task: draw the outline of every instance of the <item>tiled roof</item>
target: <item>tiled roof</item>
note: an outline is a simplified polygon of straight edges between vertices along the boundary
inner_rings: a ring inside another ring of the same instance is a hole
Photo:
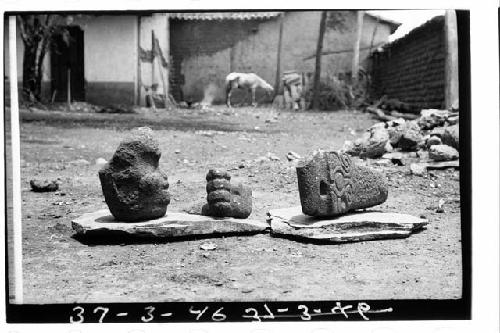
[[[200,12],[187,12],[185,13],[170,13],[169,16],[170,18],[182,20],[240,20],[263,19],[267,19],[276,17],[282,12]]]
[[[394,33],[401,24],[401,23],[383,17],[372,12],[365,12],[365,16],[366,15],[370,16],[377,20],[386,24],[390,26],[391,32],[391,34]]]

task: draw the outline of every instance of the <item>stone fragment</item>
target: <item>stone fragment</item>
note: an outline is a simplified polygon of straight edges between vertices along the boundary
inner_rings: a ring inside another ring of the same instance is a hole
[[[246,219],[245,220],[230,218],[219,218],[176,212],[169,212],[164,216],[157,219],[138,222],[118,221],[111,215],[109,209],[103,209],[98,211],[85,214],[72,221],[72,227],[79,236],[85,238],[101,238],[105,241],[113,235],[118,236],[128,236],[136,238],[161,239],[165,239],[194,236],[209,236],[218,237],[226,235],[241,235],[261,233],[265,232],[269,228],[268,224],[262,221]]]
[[[287,159],[290,161],[297,160],[295,159],[300,159],[301,157],[300,155],[292,151],[291,151],[287,153]]]
[[[422,129],[429,130],[435,127],[443,126],[445,123],[450,113],[448,110],[429,109],[421,110],[421,115],[418,120],[418,124]]]
[[[450,146],[456,149],[459,149],[459,126],[457,123],[456,125],[445,127],[442,136],[442,143]]]
[[[141,127],[132,131],[129,136],[120,143],[110,162],[99,171],[99,176],[105,200],[112,214],[117,220],[131,222],[154,219],[165,215],[170,199],[168,191],[169,185],[167,175],[158,168],[161,154],[157,140],[153,136],[151,128]]]
[[[405,120],[401,118],[395,120],[389,121],[385,124],[387,124],[387,130],[389,134],[389,140],[392,146],[395,147],[397,146],[400,139],[403,134],[404,124],[405,126]]]
[[[365,167],[355,165],[349,156],[340,152],[328,152],[318,151],[310,158],[300,161],[296,169],[297,173],[300,198],[303,213],[311,216],[326,217],[341,215],[353,210],[366,208],[383,203],[387,199],[388,187],[386,179],[382,174]]]
[[[459,116],[457,115],[455,116],[450,116],[447,118],[447,122],[449,125],[453,125],[458,124],[459,120]]]
[[[435,127],[437,128],[433,128],[429,134],[432,136],[436,136],[440,138],[442,138],[443,135],[445,130],[445,127]]]
[[[202,207],[202,215],[220,217],[225,217],[246,218],[251,214],[252,208],[252,192],[250,188],[241,184],[235,185],[230,183],[231,176],[225,171],[211,169],[206,176],[207,183],[206,187],[208,203]]]
[[[436,136],[431,136],[430,138],[426,140],[426,143],[427,147],[431,147],[433,145],[438,145],[442,144],[442,142],[440,138]]]
[[[435,161],[449,161],[454,160],[459,158],[459,154],[457,150],[454,148],[450,146],[446,145],[435,145],[430,147],[429,152],[429,158]]]
[[[402,130],[402,134],[396,146],[404,151],[415,151],[420,143],[423,139],[421,132],[420,134],[420,129],[416,121],[409,121],[405,123],[405,124]]]
[[[90,162],[84,159],[76,159],[78,160],[74,160],[68,163],[75,165],[90,165]]]
[[[403,166],[405,164],[404,161],[404,157],[403,153],[399,152],[389,152],[391,153],[387,153],[382,156],[383,159],[389,160],[394,164],[399,166]]]
[[[343,149],[349,154],[353,156],[359,156],[362,158],[377,158],[381,156],[389,150],[386,149],[392,149],[388,147],[389,135],[387,131],[384,127],[380,126],[374,126],[369,129],[359,138],[351,145],[350,143],[346,142]]]
[[[268,220],[271,227],[271,235],[277,237],[293,238],[304,241],[314,241],[324,243],[340,243],[386,239],[404,238],[409,237],[412,233],[421,229],[428,224],[428,220],[406,214],[375,212],[363,212],[350,214],[328,219],[320,219],[302,214],[301,207],[292,207],[288,208],[271,210],[268,214]]]
[[[452,168],[459,169],[460,165],[459,164],[459,160],[453,160],[455,161],[436,162],[431,163],[427,163],[427,169],[430,170],[438,170]]]
[[[40,179],[33,179],[35,180],[30,180],[30,186],[33,192],[51,192],[56,191],[59,189],[59,185],[58,181],[54,180]]]
[[[419,176],[424,176],[422,175],[426,174],[427,168],[427,164],[425,163],[412,163],[410,166],[410,170],[412,174]]]
[[[103,167],[107,162],[104,158],[100,157],[101,158],[97,158],[95,161],[95,165],[99,167]]]

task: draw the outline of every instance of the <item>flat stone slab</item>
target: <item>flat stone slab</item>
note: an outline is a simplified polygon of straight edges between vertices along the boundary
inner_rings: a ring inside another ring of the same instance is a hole
[[[354,213],[333,218],[321,219],[303,214],[300,206],[272,210],[268,212],[271,229],[271,235],[280,237],[295,238],[303,240],[318,241],[329,243],[340,243],[375,240],[401,238],[405,238],[410,236],[412,232],[419,230],[428,224],[428,220],[406,214],[394,213],[388,213],[372,211]]]
[[[77,218],[72,221],[72,226],[78,235],[87,237],[113,235],[130,236],[144,238],[171,238],[191,236],[202,236],[212,235],[216,237],[228,234],[244,234],[265,232],[270,226],[266,223],[262,221],[244,219],[226,218],[217,218],[213,217],[189,214],[180,212],[169,212],[164,216],[157,219],[140,222],[122,222],[115,220],[108,209],[104,209],[90,213],[87,213]]]

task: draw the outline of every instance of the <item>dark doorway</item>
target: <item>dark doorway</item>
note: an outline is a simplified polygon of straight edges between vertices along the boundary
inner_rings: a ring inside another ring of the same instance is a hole
[[[84,59],[83,30],[78,27],[65,27],[69,33],[66,38],[62,34],[55,37],[50,56],[51,60],[51,98],[55,101],[68,101],[68,91],[70,91],[71,101],[85,101],[84,72]],[[68,76],[70,83],[68,86]]]

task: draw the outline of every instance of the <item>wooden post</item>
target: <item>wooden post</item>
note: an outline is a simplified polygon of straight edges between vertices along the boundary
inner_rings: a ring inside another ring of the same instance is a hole
[[[166,42],[164,50],[164,55],[165,59],[167,62],[167,67],[165,70],[165,81],[164,85],[165,97],[167,101],[170,101],[170,83],[169,79],[170,75],[170,27],[169,14],[167,13],[163,15],[165,15],[166,33]]]
[[[362,35],[363,25],[363,21],[364,11],[358,11],[357,14],[356,36],[353,50],[353,56],[351,76],[353,84],[357,82],[358,81],[359,65],[359,58],[360,44]]]
[[[9,68],[10,90],[11,127],[12,171],[12,199],[13,207],[12,211],[13,231],[13,247],[14,267],[13,271],[14,281],[14,303],[19,304],[23,304],[23,285],[22,226],[21,203],[22,203],[21,192],[20,152],[19,110],[18,97],[17,60],[16,29],[16,16],[9,16]]]
[[[136,76],[137,74],[136,83],[136,96],[135,101],[136,105],[141,105],[142,80],[141,75],[141,60],[140,56],[141,42],[140,35],[141,37],[141,17],[140,14],[137,18],[137,46],[136,44],[137,51],[136,49],[137,55],[137,71]]]
[[[69,67],[67,70],[67,103],[68,111],[71,107],[71,70]]]
[[[458,71],[458,47],[457,24],[455,10],[446,10],[445,15],[445,22],[444,31],[446,55],[445,62],[445,108],[458,107],[459,97],[458,90],[459,92]]]
[[[277,57],[276,77],[275,80],[275,97],[278,93],[280,84],[281,68],[281,64],[282,42],[283,29],[284,21],[284,13],[281,13],[279,17],[279,34],[278,38]]]
[[[313,109],[319,109],[319,102],[321,67],[321,57],[322,53],[323,45],[324,34],[326,29],[326,25],[327,11],[322,11],[321,17],[318,37],[316,53],[316,60],[314,77],[313,96]]]
[[[155,59],[154,50],[155,45],[154,38],[155,40],[154,30],[151,30],[151,48],[152,56],[151,69],[152,67],[151,74],[151,87],[153,87],[155,83],[155,64],[154,57]],[[152,89],[152,93],[154,94],[155,93]]]

